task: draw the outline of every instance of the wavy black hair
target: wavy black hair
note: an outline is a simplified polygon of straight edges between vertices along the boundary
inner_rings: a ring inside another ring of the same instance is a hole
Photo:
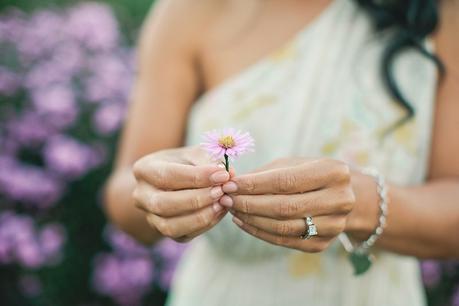
[[[395,80],[393,71],[394,59],[403,51],[410,48],[415,50],[434,62],[439,70],[440,76],[444,75],[445,69],[441,61],[437,56],[426,49],[424,43],[425,38],[435,31],[439,22],[439,0],[353,0],[368,13],[374,24],[376,31],[381,32],[388,30],[393,30],[393,34],[383,53],[381,61],[381,73],[384,84],[389,92],[396,102],[406,110],[406,115],[396,122],[390,130],[399,127],[411,119],[415,114],[415,109],[405,97],[401,91]]]

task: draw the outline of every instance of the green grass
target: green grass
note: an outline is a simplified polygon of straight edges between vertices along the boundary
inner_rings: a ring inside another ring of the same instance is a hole
[[[126,37],[131,42],[133,42],[142,23],[151,6],[155,0],[100,0],[96,2],[106,3],[112,7],[117,17],[121,27],[121,30]],[[32,12],[38,9],[42,9],[59,7],[63,7],[85,1],[67,0],[0,0],[0,13],[9,8],[17,8],[27,12]]]

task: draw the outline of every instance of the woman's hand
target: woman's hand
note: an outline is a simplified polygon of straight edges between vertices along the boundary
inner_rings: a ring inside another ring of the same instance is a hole
[[[337,235],[344,231],[348,215],[353,209],[355,198],[351,183],[350,171],[347,165],[342,162],[330,159],[308,160],[301,158],[288,158],[278,160],[253,173],[243,175],[235,177],[223,185],[223,191],[230,195],[224,195],[219,202],[230,209],[234,216],[233,220],[241,229],[254,236],[273,244],[309,252],[319,252],[324,250]],[[300,238],[306,231],[305,217],[312,216],[319,234],[306,241]]]
[[[133,195],[137,207],[145,211],[148,223],[163,235],[180,242],[188,241],[210,229],[222,219],[227,212],[218,202],[223,193],[221,185],[230,180],[230,174],[209,159],[200,147],[187,147],[176,149],[164,150],[145,156],[136,162],[133,169],[137,182]]]

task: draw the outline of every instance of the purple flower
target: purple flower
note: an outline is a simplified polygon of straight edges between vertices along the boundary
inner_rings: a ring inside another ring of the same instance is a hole
[[[65,231],[62,225],[56,224],[49,224],[44,227],[38,235],[38,240],[41,247],[41,250],[46,257],[50,259],[59,259],[61,250],[63,245],[65,241]]]
[[[154,272],[152,260],[148,257],[134,257],[124,261],[122,267],[122,272],[125,276],[125,282],[130,283],[132,287],[142,288],[148,285],[150,285],[153,279],[153,272]]]
[[[52,224],[45,226],[41,232],[38,231],[31,217],[26,215],[18,215],[8,211],[0,214],[0,262],[6,264],[11,263],[15,261],[28,268],[38,268],[45,264],[56,264],[56,256],[62,248],[64,235],[62,227],[56,224]]]
[[[54,133],[54,129],[50,127],[44,118],[38,114],[33,112],[26,111],[20,115],[20,116],[9,121],[6,127],[9,133],[10,140],[14,139],[15,142],[20,145],[29,147],[34,146],[40,144]]]
[[[96,130],[99,134],[104,135],[110,134],[118,130],[121,125],[124,118],[125,112],[125,106],[117,103],[107,104],[102,106],[98,109],[94,115],[93,120],[93,124]]]
[[[2,67],[0,67],[0,94],[7,96],[11,96],[11,95],[15,94],[21,85],[21,79],[19,75]]]
[[[0,16],[0,42],[15,42],[21,35],[26,26],[26,21],[24,20],[25,16],[20,10],[12,9],[5,14]]]
[[[175,274],[176,266],[177,265],[171,265],[165,264],[167,265],[162,266],[160,271],[159,274],[158,280],[157,280],[160,287],[164,290],[169,290],[171,286]]]
[[[95,261],[95,268],[93,278],[93,282],[95,290],[100,293],[109,296],[121,305],[138,305],[143,297],[149,290],[153,281],[154,271],[153,263],[149,257],[124,257],[114,254],[100,254]]]
[[[43,57],[61,42],[62,38],[62,34],[60,30],[64,24],[64,19],[57,14],[50,11],[43,10],[37,12],[28,18],[28,22],[27,27],[25,27],[20,36],[16,37],[15,41],[17,48],[24,60],[28,62],[36,60]]]
[[[459,306],[459,286],[458,286],[453,294],[451,301],[452,306]]]
[[[55,86],[58,84],[70,84],[72,77],[68,70],[68,64],[62,64],[59,60],[54,59],[41,62],[34,65],[28,69],[26,75],[25,74],[24,86],[31,91],[33,96],[33,91],[43,90],[49,87]]]
[[[117,22],[110,8],[106,5],[94,2],[86,2],[78,5],[72,8],[69,12],[65,29],[66,34],[83,44],[88,48],[92,50],[109,50],[117,45],[119,37]]]
[[[66,127],[72,124],[76,118],[78,111],[74,94],[70,87],[56,85],[51,87],[34,92],[33,97],[33,102],[36,108],[39,113],[45,115],[48,119],[52,120],[52,124],[60,128]]]
[[[105,228],[104,236],[105,234],[106,239],[112,247],[117,253],[122,254],[129,256],[147,256],[150,254],[150,250],[136,241],[131,237],[125,233],[118,229],[110,225]]]
[[[49,173],[38,167],[21,164],[9,158],[2,158],[0,161],[0,193],[12,200],[22,202],[28,205],[37,206],[41,208],[47,208],[56,202],[61,197],[63,190],[62,183]]]
[[[165,238],[157,244],[154,248],[154,252],[162,258],[167,264],[171,265],[175,265],[181,257],[183,253],[187,247],[187,244],[182,243],[178,243],[170,239]]]
[[[116,100],[127,99],[128,94],[130,87],[130,77],[131,73],[126,64],[121,57],[113,55],[102,54],[93,57],[89,62],[89,65],[91,73],[90,77],[85,82],[85,95],[88,100],[94,102],[99,102],[107,100]]]
[[[40,248],[38,244],[35,240],[31,239],[25,240],[18,240],[15,250],[16,256],[20,264],[28,268],[37,268],[43,265],[45,261],[45,257],[41,252]]]
[[[80,45],[75,42],[67,42],[64,44],[62,44],[55,48],[52,55],[52,58],[49,62],[50,65],[55,67],[55,69],[59,72],[62,81],[67,82],[74,77],[78,76],[82,71],[86,63],[85,54]]]
[[[201,145],[213,159],[218,160],[224,159],[223,163],[227,171],[229,171],[229,159],[233,160],[246,152],[250,152],[254,151],[254,141],[248,132],[244,132],[230,128],[226,128],[220,131],[216,130],[205,132],[203,136],[204,141]]]
[[[440,281],[441,277],[441,267],[439,262],[432,260],[426,260],[422,262],[421,261],[421,265],[422,277],[425,285],[430,288],[434,287]]]
[[[158,282],[161,288],[165,290],[169,289],[174,276],[175,270],[178,263],[184,251],[187,247],[187,245],[182,243],[178,243],[170,239],[164,239],[156,245],[154,250],[156,254],[160,256],[162,261],[161,267],[158,272]]]
[[[21,220],[17,220],[12,212],[7,211],[0,214],[0,263],[8,264],[14,261],[15,257],[14,251],[15,243],[15,236],[16,230],[20,229],[22,224],[16,225]],[[31,225],[26,223],[22,232],[23,233],[27,233],[30,228],[26,225]]]
[[[62,135],[51,138],[45,145],[43,154],[47,167],[60,175],[70,178],[77,178],[87,173],[91,169],[98,165],[100,161],[96,151],[89,146],[71,138]]]

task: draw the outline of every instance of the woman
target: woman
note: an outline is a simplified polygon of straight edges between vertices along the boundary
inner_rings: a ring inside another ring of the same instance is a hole
[[[107,211],[113,222],[142,242],[152,243],[163,237],[192,242],[178,269],[168,303],[173,306],[194,305],[424,305],[417,258],[459,258],[459,108],[458,55],[459,5],[451,0],[369,1],[333,0],[310,1],[292,0],[248,1],[226,0],[166,0],[159,2],[145,25],[140,39],[139,70],[132,97],[133,102],[120,147],[118,161],[107,187]],[[240,159],[229,173],[215,165],[197,145],[203,131],[231,127],[249,131],[256,139],[256,152]],[[359,251],[353,258],[361,276],[353,276],[352,265],[337,236],[351,252],[345,232]],[[359,170],[371,166],[387,178],[387,184]],[[368,269],[366,253],[374,255],[373,265]],[[432,54],[434,49],[446,71]],[[437,9],[441,17],[437,32]],[[388,189],[388,201],[383,197]]]

